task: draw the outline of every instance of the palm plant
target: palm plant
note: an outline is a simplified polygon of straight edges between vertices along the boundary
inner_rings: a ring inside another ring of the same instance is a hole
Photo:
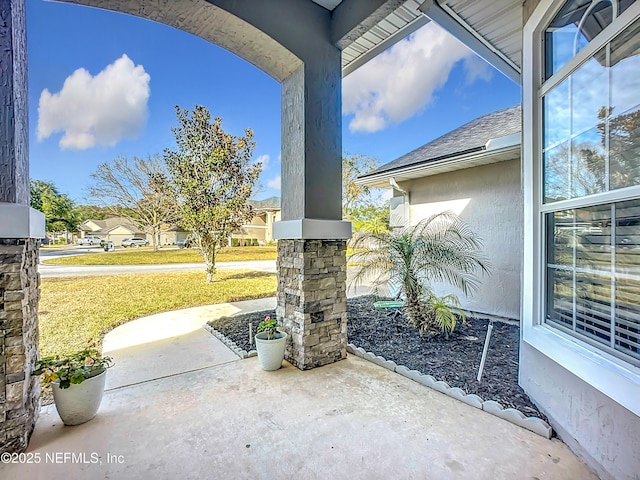
[[[358,284],[369,278],[376,290],[383,289],[388,285],[398,285],[405,297],[405,309],[410,322],[422,333],[452,332],[456,323],[454,311],[461,312],[458,299],[454,294],[438,298],[431,290],[431,282],[446,283],[458,288],[466,295],[476,290],[479,284],[478,276],[489,272],[488,264],[481,253],[482,241],[459,216],[451,212],[443,212],[429,217],[412,227],[406,227],[399,231],[368,233],[360,234],[352,243],[354,253],[348,259],[360,268],[351,283]]]

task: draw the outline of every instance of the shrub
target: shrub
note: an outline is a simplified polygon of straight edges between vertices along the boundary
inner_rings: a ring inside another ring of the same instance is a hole
[[[267,339],[270,340],[272,336],[279,332],[278,328],[278,324],[276,319],[272,319],[268,314],[263,321],[258,325],[257,329],[257,333],[265,332],[267,335]]]
[[[356,237],[352,245],[353,253],[348,260],[361,266],[352,283],[356,284],[371,278],[374,289],[385,288],[390,284],[399,286],[405,297],[406,312],[411,323],[422,333],[443,333],[447,336],[456,326],[455,310],[461,313],[459,301],[455,294],[438,297],[431,291],[430,282],[447,283],[468,294],[478,288],[478,274],[488,274],[488,263],[481,254],[482,241],[458,216],[450,212],[444,212],[430,217],[411,227],[407,227],[398,231],[364,233]]]
[[[89,344],[86,348],[68,355],[60,356],[52,356],[44,357],[36,362],[35,369],[31,375],[42,375],[42,380],[45,385],[58,380],[60,388],[64,389],[68,388],[72,384],[79,384],[83,382],[87,379],[100,373],[105,369],[110,367],[113,363],[113,359],[107,355],[103,357],[94,344],[91,339]]]

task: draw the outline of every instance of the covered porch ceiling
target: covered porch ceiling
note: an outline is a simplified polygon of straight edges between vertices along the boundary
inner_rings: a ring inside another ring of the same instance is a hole
[[[434,21],[461,41],[513,81],[519,83],[520,77],[522,43],[521,38],[522,24],[522,2],[518,0],[498,0],[491,2],[479,2],[472,0],[400,0],[392,1],[374,0],[385,13],[380,19],[343,47],[342,54],[342,69],[343,78],[371,59],[429,22]],[[333,12],[345,11],[357,8],[356,0],[312,0],[317,4]]]

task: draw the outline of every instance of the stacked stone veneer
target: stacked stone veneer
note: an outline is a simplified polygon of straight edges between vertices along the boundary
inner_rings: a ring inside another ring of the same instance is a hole
[[[37,317],[39,296],[38,251],[40,240],[34,239],[0,239],[0,452],[20,452],[26,448],[38,416],[40,391],[38,378],[30,375],[38,355],[38,321]]]
[[[339,240],[288,240],[280,239],[278,243],[278,263],[277,318],[282,327],[289,335],[285,356],[290,363],[303,370],[329,364],[346,358],[347,334],[346,291],[346,242]]]

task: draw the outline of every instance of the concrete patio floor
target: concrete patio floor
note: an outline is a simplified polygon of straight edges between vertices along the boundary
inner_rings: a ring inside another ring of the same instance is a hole
[[[109,371],[107,390],[97,417],[83,425],[65,428],[52,405],[43,408],[25,459],[40,459],[40,464],[0,464],[1,479],[171,479],[175,478],[274,479],[459,479],[596,479],[595,475],[558,440],[548,440],[354,356],[333,365],[302,372],[287,363],[277,372],[262,372],[255,357],[240,361],[219,341],[199,326],[208,315],[262,308],[261,304],[237,303],[151,316],[119,327],[105,338],[105,350],[115,357],[117,365]]]

